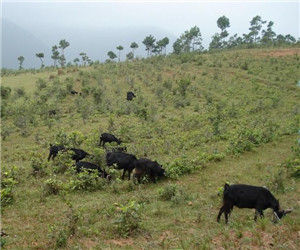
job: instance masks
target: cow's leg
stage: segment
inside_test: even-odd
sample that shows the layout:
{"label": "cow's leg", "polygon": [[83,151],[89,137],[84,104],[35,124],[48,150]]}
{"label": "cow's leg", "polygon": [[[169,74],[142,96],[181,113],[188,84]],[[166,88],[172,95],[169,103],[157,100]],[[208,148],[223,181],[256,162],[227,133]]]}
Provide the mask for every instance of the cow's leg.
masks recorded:
{"label": "cow's leg", "polygon": [[226,208],[225,213],[225,219],[226,225],[228,222],[228,216],[230,213],[230,209],[229,212]]}
{"label": "cow's leg", "polygon": [[257,208],[255,211],[255,213],[254,220],[257,221],[257,217],[259,213],[261,219],[262,217],[263,219],[264,215],[262,210]]}
{"label": "cow's leg", "polygon": [[220,208],[217,218],[217,222],[220,222],[220,218],[225,209],[224,205]]}
{"label": "cow's leg", "polygon": [[123,181],[125,177],[125,173],[127,171],[124,169],[123,168],[123,173],[121,178]]}
{"label": "cow's leg", "polygon": [[128,172],[128,180],[130,180],[130,178],[132,170],[127,170]]}
{"label": "cow's leg", "polygon": [[48,158],[48,162],[49,161],[52,155],[50,151]]}
{"label": "cow's leg", "polygon": [[150,178],[153,183],[156,183],[156,179],[154,175],[151,175]]}

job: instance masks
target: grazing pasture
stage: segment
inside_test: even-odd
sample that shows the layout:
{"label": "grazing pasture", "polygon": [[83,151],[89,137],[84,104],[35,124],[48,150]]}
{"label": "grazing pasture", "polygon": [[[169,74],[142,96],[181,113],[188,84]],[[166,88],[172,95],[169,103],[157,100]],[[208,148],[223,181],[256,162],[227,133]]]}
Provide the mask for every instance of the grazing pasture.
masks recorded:
{"label": "grazing pasture", "polygon": [[[237,248],[257,248],[298,249],[300,226],[299,144],[298,140],[300,101],[300,88],[296,85],[300,78],[300,48],[274,50],[270,49],[256,49],[160,56],[118,63],[106,63],[88,67],[66,68],[59,75],[57,69],[48,68],[19,74],[11,73],[2,77],[1,130],[2,141],[1,156],[2,175],[1,194],[2,231],[1,244],[9,249],[50,248],[84,249],[119,248],[178,248],[182,249]],[[282,209],[293,208],[293,212],[288,214],[278,223],[272,223],[273,210],[265,210],[265,217],[253,222],[254,210],[234,208],[227,225],[222,220],[217,224],[217,216],[222,203],[223,188],[225,184],[246,184],[267,187],[280,202]],[[121,180],[122,173],[114,164],[106,166],[106,154],[117,147],[126,148],[126,153],[158,163],[163,166],[165,176],[154,183],[145,174],[139,185],[132,180]],[[47,161],[50,144],[83,150],[89,153],[80,165],[80,171],[76,171],[72,150],[59,151],[53,160]],[[112,134],[121,140],[120,145],[115,141],[99,147],[99,138],[102,133]],[[128,90],[132,90],[136,96],[132,102],[125,99]],[[97,169],[103,170],[110,178],[102,178]],[[72,89],[78,91],[82,95],[70,95]],[[55,114],[49,116],[50,110],[56,110]]]}

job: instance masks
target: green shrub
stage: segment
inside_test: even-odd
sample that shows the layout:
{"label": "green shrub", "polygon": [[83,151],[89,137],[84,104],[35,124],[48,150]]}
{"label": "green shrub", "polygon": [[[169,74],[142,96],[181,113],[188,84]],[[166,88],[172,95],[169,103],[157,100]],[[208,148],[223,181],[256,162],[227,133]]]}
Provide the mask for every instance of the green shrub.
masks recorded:
{"label": "green shrub", "polygon": [[31,156],[31,163],[32,171],[32,175],[36,177],[42,177],[46,175],[47,175],[47,169],[48,163],[44,160],[42,155],[40,154],[35,154]]}
{"label": "green shrub", "polygon": [[160,199],[167,201],[172,199],[176,194],[178,191],[178,185],[176,184],[169,184],[159,189],[158,192]]}
{"label": "green shrub", "polygon": [[10,168],[8,168],[4,166],[2,166],[1,173],[1,204],[3,207],[8,205],[12,203],[14,199],[13,192],[14,186],[18,183],[17,178],[18,173],[17,172],[17,168],[14,166]]}
{"label": "green shrub", "polygon": [[67,189],[71,191],[76,190],[95,191],[104,189],[107,180],[98,176],[98,171],[96,170],[88,172],[89,171],[85,170],[75,175],[73,175],[73,176],[67,185]]}
{"label": "green shrub", "polygon": [[140,227],[141,217],[140,213],[141,207],[142,206],[134,201],[131,201],[124,205],[120,204],[116,204],[116,208],[115,210],[117,214],[117,217],[114,222],[115,227],[116,231],[119,235],[123,237],[127,237],[135,233]]}
{"label": "green shrub", "polygon": [[36,86],[38,90],[41,90],[47,87],[47,85],[46,81],[40,78],[39,78],[36,83]]}
{"label": "green shrub", "polygon": [[44,182],[43,191],[44,196],[55,195],[59,194],[63,189],[63,184],[60,180],[56,179],[56,176],[52,176]]}
{"label": "green shrub", "polygon": [[11,88],[10,87],[6,87],[1,85],[1,97],[2,99],[6,99],[10,96],[11,92]]}

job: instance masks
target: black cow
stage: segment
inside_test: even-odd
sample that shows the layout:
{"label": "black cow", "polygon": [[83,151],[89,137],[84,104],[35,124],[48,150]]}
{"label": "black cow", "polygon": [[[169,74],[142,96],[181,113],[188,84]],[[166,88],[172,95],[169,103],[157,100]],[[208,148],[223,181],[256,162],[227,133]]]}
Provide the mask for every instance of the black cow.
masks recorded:
{"label": "black cow", "polygon": [[76,169],[77,173],[81,172],[84,169],[89,170],[87,171],[93,170],[97,170],[98,172],[98,176],[104,178],[108,179],[109,181],[111,178],[111,177],[106,171],[101,169],[100,166],[97,165],[89,162],[82,161],[78,161],[77,163],[76,161]]}
{"label": "black cow", "polygon": [[130,181],[130,177],[131,173],[135,167],[134,164],[137,159],[134,155],[122,152],[108,152],[106,155],[106,162],[108,166],[113,166],[111,165],[115,164],[117,165],[117,169],[123,169],[123,173],[121,178],[124,179],[126,171],[128,172],[128,178]]}
{"label": "black cow", "polygon": [[159,165],[156,161],[152,161],[148,159],[144,158],[138,159],[140,160],[135,161],[135,172],[134,176],[138,181],[140,184],[141,178],[145,175],[146,175],[150,178],[153,183],[156,183],[156,177],[160,178],[161,177],[165,176],[165,171],[162,167],[162,165]]}
{"label": "black cow", "polygon": [[69,92],[73,95],[77,95],[79,93],[77,91],[73,90],[72,90]]}
{"label": "black cow", "polygon": [[75,160],[77,162],[85,158],[85,157],[90,155],[90,154],[81,149],[71,148],[69,149],[71,150],[75,153],[72,156],[72,160]]}
{"label": "black cow", "polygon": [[125,147],[117,147],[111,148],[111,152],[127,152],[127,147],[123,146]]}
{"label": "black cow", "polygon": [[100,138],[99,146],[103,145],[104,147],[106,142],[107,143],[115,142],[119,145],[120,145],[122,141],[113,135],[108,133],[102,133],[100,137]]}
{"label": "black cow", "polygon": [[56,110],[49,110],[48,114],[50,115],[48,116],[52,116],[56,115]]}
{"label": "black cow", "polygon": [[65,150],[65,147],[61,145],[54,145],[50,144],[49,152],[48,161],[52,158],[53,160],[56,157],[59,151]]}
{"label": "black cow", "polygon": [[286,214],[291,212],[291,210],[280,210],[279,200],[274,197],[269,190],[263,187],[253,186],[241,184],[231,185],[225,184],[224,188],[223,199],[223,205],[221,208],[217,217],[217,221],[218,223],[223,212],[224,214],[226,223],[228,223],[228,216],[231,212],[234,206],[241,208],[253,208],[256,210],[254,220],[256,221],[258,213],[263,218],[263,210],[269,208],[273,208],[274,214],[278,219],[282,218]]}
{"label": "black cow", "polygon": [[128,92],[127,93],[127,100],[129,101],[133,100],[134,97],[136,97],[134,93],[130,91]]}

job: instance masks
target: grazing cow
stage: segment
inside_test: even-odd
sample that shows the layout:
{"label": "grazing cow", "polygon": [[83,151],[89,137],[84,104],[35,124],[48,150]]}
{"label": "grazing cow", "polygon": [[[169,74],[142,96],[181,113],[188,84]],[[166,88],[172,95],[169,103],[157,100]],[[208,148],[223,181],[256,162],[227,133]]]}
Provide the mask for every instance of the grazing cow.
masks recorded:
{"label": "grazing cow", "polygon": [[48,158],[48,162],[51,158],[53,159],[57,156],[58,152],[62,150],[65,150],[65,147],[61,145],[54,145],[50,144],[49,154]]}
{"label": "grazing cow", "polygon": [[89,162],[79,161],[77,162],[76,163],[76,169],[77,173],[81,172],[84,169],[89,170],[87,171],[93,170],[97,170],[98,172],[98,176],[106,179],[111,180],[111,176],[104,170],[101,169],[100,166],[97,165]]}
{"label": "grazing cow", "polygon": [[75,153],[72,156],[72,160],[75,160],[77,162],[85,158],[85,157],[90,155],[90,154],[81,149],[71,148],[69,149],[71,150]]}
{"label": "grazing cow", "polygon": [[282,218],[286,214],[291,212],[291,210],[280,210],[279,201],[273,196],[269,190],[263,187],[253,186],[241,184],[231,185],[225,184],[224,188],[223,199],[223,205],[220,210],[217,219],[218,223],[223,212],[224,214],[226,223],[228,223],[228,216],[231,212],[234,206],[241,208],[253,208],[256,210],[254,220],[256,221],[258,213],[263,218],[263,210],[269,208],[273,208],[274,214],[278,219]]}
{"label": "grazing cow", "polygon": [[77,95],[79,93],[77,91],[73,90],[72,90],[69,92],[73,95]]}
{"label": "grazing cow", "polygon": [[135,161],[135,172],[134,176],[138,181],[140,184],[141,180],[141,176],[142,178],[145,174],[146,175],[150,178],[153,183],[156,183],[156,177],[161,177],[165,176],[165,171],[162,167],[162,165],[159,165],[156,161],[152,161],[148,159],[144,158],[138,159],[140,160]]}
{"label": "grazing cow", "polygon": [[127,93],[127,100],[129,101],[133,100],[134,97],[136,97],[134,93],[130,91],[128,92]]}
{"label": "grazing cow", "polygon": [[104,148],[105,144],[106,143],[117,142],[118,145],[120,145],[122,141],[114,136],[114,135],[107,133],[102,133],[100,137],[100,139],[99,146],[103,145]]}
{"label": "grazing cow", "polygon": [[56,115],[56,110],[49,110],[48,114],[50,115],[48,116],[52,116]]}
{"label": "grazing cow", "polygon": [[126,171],[128,172],[128,178],[130,181],[130,176],[135,166],[134,167],[135,162],[137,159],[134,155],[122,152],[108,152],[106,155],[106,162],[108,166],[113,166],[111,165],[115,164],[117,165],[117,169],[123,169],[123,173],[121,178],[124,179]]}

